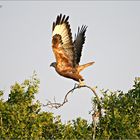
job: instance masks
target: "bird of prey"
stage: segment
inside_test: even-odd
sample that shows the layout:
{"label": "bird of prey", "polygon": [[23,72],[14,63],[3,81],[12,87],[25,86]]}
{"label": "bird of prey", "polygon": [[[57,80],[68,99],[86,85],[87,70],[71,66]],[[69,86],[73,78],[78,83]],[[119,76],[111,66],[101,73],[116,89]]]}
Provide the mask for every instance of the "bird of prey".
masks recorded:
{"label": "bird of prey", "polygon": [[76,81],[80,82],[84,81],[84,79],[79,73],[84,69],[89,66],[93,64],[95,62],[90,62],[83,65],[79,65],[82,50],[84,42],[85,42],[85,33],[87,29],[87,27],[86,25],[82,25],[82,28],[78,27],[78,31],[76,35],[75,33],[75,39],[76,40],[72,41],[72,35],[69,22],[68,23],[69,16],[64,15],[60,14],[61,15],[58,15],[55,22],[53,22],[52,31],[52,48],[55,56],[56,62],[51,63],[50,67],[51,66],[54,67],[57,73],[64,77],[72,79]]}

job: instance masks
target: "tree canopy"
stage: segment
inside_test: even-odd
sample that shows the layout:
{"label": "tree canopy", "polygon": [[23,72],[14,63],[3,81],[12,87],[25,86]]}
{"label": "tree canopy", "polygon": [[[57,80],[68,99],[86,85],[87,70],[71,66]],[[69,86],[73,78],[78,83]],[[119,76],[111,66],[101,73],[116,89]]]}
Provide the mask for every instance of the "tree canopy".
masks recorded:
{"label": "tree canopy", "polygon": [[[0,138],[3,139],[92,139],[95,132],[95,139],[140,139],[140,82],[139,78],[135,79],[133,87],[126,94],[122,91],[117,91],[113,92],[109,90],[107,91],[102,91],[103,95],[100,99],[101,115],[97,118],[98,120],[96,126],[93,122],[89,122],[81,117],[66,123],[62,123],[61,116],[56,116],[52,113],[43,111],[41,109],[41,104],[39,101],[35,101],[35,94],[38,93],[40,83],[35,74],[31,79],[27,80],[20,84],[16,83],[12,86],[10,90],[9,97],[6,101],[3,98],[4,92],[0,90]],[[97,105],[97,99],[95,96],[92,100],[93,108]],[[92,129],[95,128],[95,131]]]}

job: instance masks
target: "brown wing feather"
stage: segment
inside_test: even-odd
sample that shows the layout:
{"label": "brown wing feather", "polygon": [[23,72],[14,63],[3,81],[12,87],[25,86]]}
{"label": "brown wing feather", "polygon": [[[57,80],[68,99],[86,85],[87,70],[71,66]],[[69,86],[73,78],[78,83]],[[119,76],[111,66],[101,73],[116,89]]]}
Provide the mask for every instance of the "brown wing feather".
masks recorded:
{"label": "brown wing feather", "polygon": [[63,69],[67,66],[71,66],[71,67],[73,66],[74,58],[74,50],[72,42],[72,36],[70,26],[68,20],[69,17],[67,15],[67,18],[64,14],[63,18],[61,13],[59,16],[57,16],[56,22],[53,23],[52,32],[52,46],[54,54],[56,59],[57,65],[58,65]]}

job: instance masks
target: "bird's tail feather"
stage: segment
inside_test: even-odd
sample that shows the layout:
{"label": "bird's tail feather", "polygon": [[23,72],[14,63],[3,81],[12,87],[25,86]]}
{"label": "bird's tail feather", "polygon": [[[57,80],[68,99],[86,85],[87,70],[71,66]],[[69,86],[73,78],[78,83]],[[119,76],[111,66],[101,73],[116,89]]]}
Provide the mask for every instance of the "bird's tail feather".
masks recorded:
{"label": "bird's tail feather", "polygon": [[87,67],[90,66],[96,62],[90,62],[83,65],[80,65],[78,68],[78,72],[80,72]]}

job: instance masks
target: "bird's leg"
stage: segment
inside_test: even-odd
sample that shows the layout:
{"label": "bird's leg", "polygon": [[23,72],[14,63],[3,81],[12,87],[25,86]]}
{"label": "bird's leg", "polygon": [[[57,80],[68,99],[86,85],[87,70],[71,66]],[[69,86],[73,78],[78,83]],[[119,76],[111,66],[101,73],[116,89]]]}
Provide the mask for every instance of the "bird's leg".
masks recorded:
{"label": "bird's leg", "polygon": [[79,78],[79,82],[78,86],[81,87],[85,86],[85,82],[80,80]]}

